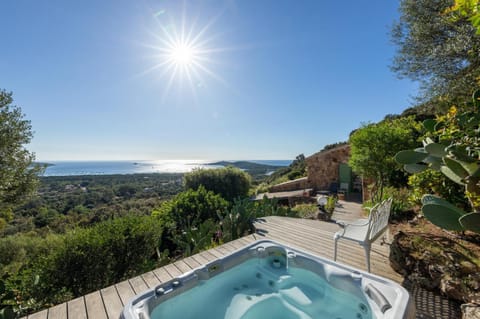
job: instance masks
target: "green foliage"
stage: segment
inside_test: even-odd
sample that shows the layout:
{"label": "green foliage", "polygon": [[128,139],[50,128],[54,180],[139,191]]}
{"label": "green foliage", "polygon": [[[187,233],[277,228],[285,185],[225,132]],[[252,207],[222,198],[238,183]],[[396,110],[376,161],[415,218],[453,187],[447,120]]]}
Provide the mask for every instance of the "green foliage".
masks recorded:
{"label": "green foliage", "polygon": [[246,199],[235,201],[232,208],[220,214],[222,233],[222,237],[224,241],[234,240],[254,231],[253,222],[258,218],[269,216],[280,216],[297,217],[297,213],[289,208],[279,205],[277,198],[269,199],[266,197],[259,201],[253,201]]}
{"label": "green foliage", "polygon": [[426,170],[409,176],[408,184],[411,189],[411,193],[409,197],[409,200],[412,205],[421,205],[421,199],[424,194],[435,194],[449,201],[454,203],[463,209],[468,209],[469,205],[464,193],[464,188],[451,180],[439,171],[431,170]]}
{"label": "green foliage", "polygon": [[0,191],[0,211],[16,206],[35,190],[37,182],[36,176],[40,171],[40,167],[33,164],[34,154],[29,152],[24,146],[30,142],[33,135],[31,129],[30,121],[25,120],[20,108],[12,105],[12,94],[0,89]]}
{"label": "green foliage", "polygon": [[184,175],[184,179],[185,189],[196,189],[202,186],[206,189],[220,195],[225,199],[232,202],[235,198],[248,196],[248,194],[251,184],[251,177],[246,173],[238,168],[230,167],[224,167],[226,168],[212,169],[198,169]]}
{"label": "green foliage", "polygon": [[409,189],[405,188],[386,187],[383,193],[383,197],[377,202],[369,200],[364,203],[364,207],[372,207],[376,204],[381,202],[389,198],[392,198],[392,201],[390,217],[391,220],[400,220],[405,218],[409,212],[413,209],[411,201],[411,192]]}
{"label": "green foliage", "polygon": [[43,281],[47,281],[46,292],[53,293],[48,286],[59,287],[65,287],[71,290],[75,297],[93,291],[151,269],[156,262],[156,249],[159,245],[163,227],[156,219],[148,216],[140,217],[131,216],[104,222],[87,229],[77,229],[66,234],[60,249],[43,261],[43,271],[39,274]]}
{"label": "green foliage", "polygon": [[6,286],[11,288],[15,296],[11,301],[12,306],[23,314],[48,305],[59,303],[104,287],[152,269],[161,262],[156,249],[161,246],[161,238],[163,226],[159,219],[148,216],[131,216],[106,221],[89,228],[77,228],[62,235],[50,235],[44,238],[27,234],[20,234],[0,239],[0,253],[2,257],[0,263],[1,274],[5,280]]}
{"label": "green foliage", "polygon": [[262,200],[258,201],[253,201],[253,207],[255,212],[254,214],[255,218],[271,216],[295,217],[297,217],[296,213],[287,206],[283,206],[279,204],[278,199],[275,198],[269,199],[265,196]]}
{"label": "green foliage", "polygon": [[202,223],[196,226],[189,226],[185,228],[182,232],[174,236],[173,240],[178,249],[182,252],[183,257],[187,257],[197,253],[203,250],[209,249],[214,246],[214,235],[218,229],[218,225],[211,220],[207,220]]}
{"label": "green foliage", "polygon": [[218,161],[220,162],[209,163],[209,165],[216,166],[232,167],[237,168],[249,174],[254,181],[260,181],[264,179],[266,175],[269,175],[270,173],[282,168],[282,166],[263,164],[254,162],[246,161]]}
{"label": "green foliage", "polygon": [[392,32],[392,39],[398,48],[392,68],[400,76],[421,82],[421,91],[426,98],[438,96],[447,97],[455,103],[462,102],[478,85],[477,79],[480,74],[480,57],[478,53],[480,42],[480,36],[475,34],[476,30],[466,18],[454,19],[455,13],[447,10],[452,6],[452,0],[401,0],[400,5],[401,18],[394,26]]}
{"label": "green foliage", "polygon": [[325,210],[328,214],[332,215],[335,209],[336,205],[338,201],[338,198],[335,196],[328,196],[327,199],[325,206]]}
{"label": "green foliage", "polygon": [[321,151],[326,151],[332,149],[334,149],[338,147],[343,146],[348,144],[349,143],[345,141],[343,142],[339,142],[331,144],[329,144],[325,145]]}
{"label": "green foliage", "polygon": [[[60,176],[40,177],[40,182],[38,188],[38,194],[32,197],[22,205],[16,207],[13,211],[13,220],[2,230],[0,226],[0,236],[32,231],[42,235],[46,233],[64,233],[68,230],[78,226],[89,226],[109,219],[131,215],[137,215],[141,216],[150,215],[151,211],[165,200],[180,192],[183,188],[182,179],[183,174],[166,174],[103,175],[69,176]],[[0,224],[2,216],[11,217],[0,214]]]}
{"label": "green foliage", "polygon": [[210,223],[204,224],[208,221],[219,222],[218,215],[228,209],[229,203],[219,195],[207,190],[201,185],[197,190],[189,189],[177,195],[172,199],[163,203],[160,207],[152,212],[152,215],[161,221],[165,226],[166,231],[163,237],[164,244],[161,250],[168,249],[171,253],[186,255],[190,252],[197,251],[208,246],[205,240],[197,240],[194,242],[184,244],[192,238],[203,238],[207,231],[215,231],[209,227]]}
{"label": "green foliage", "polygon": [[317,204],[310,204],[304,203],[302,204],[297,204],[292,208],[292,212],[300,218],[316,218],[316,217],[318,213],[318,208]]}
{"label": "green foliage", "polygon": [[256,210],[257,206],[254,202],[248,199],[237,199],[234,203],[231,209],[225,213],[220,215],[222,231],[224,241],[228,241],[236,239],[241,237],[248,233],[252,233],[254,229],[253,226],[253,222],[257,214]]}
{"label": "green foliage", "polygon": [[[446,115],[439,116],[434,120],[425,121],[424,125],[428,132],[428,136],[424,139],[422,148],[418,148],[413,151],[409,150],[399,152],[395,158],[400,164],[404,164],[404,169],[408,171],[413,167],[439,171],[452,181],[464,187],[465,196],[476,214],[480,214],[480,164],[478,160],[480,153],[480,132],[479,128],[480,118],[478,111],[480,104],[480,91],[473,94],[473,100],[470,110],[460,114],[454,106]],[[445,229],[460,231],[466,229],[474,231],[480,231],[479,218],[475,215],[469,216],[462,210],[442,199],[431,195],[425,195],[422,199],[422,210],[425,216],[433,223]]]}
{"label": "green foliage", "polygon": [[415,146],[421,130],[421,125],[410,117],[384,121],[376,124],[364,125],[350,136],[351,155],[349,163],[355,173],[369,179],[374,180],[374,187],[372,195],[374,201],[378,203],[383,196],[383,190],[384,186],[401,186],[406,184],[406,174],[398,174],[398,165],[394,159],[394,155],[400,150]]}
{"label": "green foliage", "polygon": [[13,319],[15,318],[15,314],[13,305],[15,304],[14,301],[15,295],[13,291],[6,285],[4,278],[3,278],[1,279],[0,280],[0,319]]}
{"label": "green foliage", "polygon": [[455,5],[448,10],[447,13],[453,13],[453,17],[452,22],[458,22],[463,18],[467,18],[472,24],[476,30],[476,34],[479,35],[480,33],[480,0],[455,0]]}
{"label": "green foliage", "polygon": [[0,259],[0,277],[5,275],[18,273],[21,269],[35,260],[50,254],[57,249],[63,240],[61,236],[55,235],[49,235],[45,237],[40,237],[34,233],[28,233],[26,234],[18,234],[11,236],[0,238]]}
{"label": "green foliage", "polygon": [[[265,179],[265,183],[271,186],[291,180],[303,177],[307,175],[306,168],[306,163],[304,154],[299,154],[295,159],[289,166],[279,169]],[[261,191],[257,191],[257,193],[261,193]]]}
{"label": "green foliage", "polygon": [[422,211],[424,215],[430,222],[443,228],[448,230],[461,231],[464,229],[459,220],[462,216],[466,214],[464,211],[459,209],[453,205],[443,199],[436,196],[427,194],[423,196],[422,201],[423,206]]}
{"label": "green foliage", "polygon": [[201,185],[197,190],[189,189],[175,196],[172,200],[164,202],[157,210],[154,210],[152,214],[163,218],[167,218],[172,221],[178,230],[183,230],[192,226],[198,225],[209,219],[217,221],[218,213],[226,210],[228,206],[228,202],[221,197],[220,195],[208,190]]}

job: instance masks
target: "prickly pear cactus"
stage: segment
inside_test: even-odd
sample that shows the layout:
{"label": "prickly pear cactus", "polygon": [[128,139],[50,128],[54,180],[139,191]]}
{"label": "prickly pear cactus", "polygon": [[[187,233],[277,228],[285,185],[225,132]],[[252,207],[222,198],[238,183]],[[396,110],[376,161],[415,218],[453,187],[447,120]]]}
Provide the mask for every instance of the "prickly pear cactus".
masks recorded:
{"label": "prickly pear cactus", "polygon": [[437,170],[453,181],[465,187],[465,195],[468,199],[474,212],[468,213],[461,210],[441,198],[431,195],[425,195],[422,200],[422,212],[431,222],[445,229],[458,231],[469,230],[480,233],[480,115],[478,111],[480,104],[480,91],[476,91],[473,96],[472,110],[458,115],[456,107],[452,107],[446,115],[424,121],[423,125],[429,134],[423,141],[423,147],[412,150],[404,150],[396,154],[395,159],[398,163],[403,164],[406,171],[412,173],[417,173],[427,169]]}

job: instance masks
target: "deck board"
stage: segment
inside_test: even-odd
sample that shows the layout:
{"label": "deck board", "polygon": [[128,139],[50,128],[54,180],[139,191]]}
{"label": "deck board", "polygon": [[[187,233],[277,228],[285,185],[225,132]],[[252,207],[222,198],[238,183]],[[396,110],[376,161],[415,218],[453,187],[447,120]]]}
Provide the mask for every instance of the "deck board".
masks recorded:
{"label": "deck board", "polygon": [[126,280],[115,285],[116,288],[121,301],[123,305],[126,305],[130,299],[131,299],[135,296],[135,292],[131,286],[128,280]]}
{"label": "deck board", "polygon": [[162,268],[155,269],[153,272],[157,277],[160,281],[162,283],[166,282],[172,279],[173,277],[166,271],[165,267],[160,267]]}
{"label": "deck board", "polygon": [[202,253],[201,253],[191,256],[194,260],[201,264],[205,264],[213,260],[211,257],[209,258],[208,258],[209,256],[204,256],[204,254]]}
{"label": "deck board", "polygon": [[87,315],[89,319],[91,318],[100,319],[107,319],[107,315],[106,311],[100,291],[96,291],[85,296],[85,302],[87,311]]}
{"label": "deck board", "polygon": [[64,304],[57,305],[53,307],[48,310],[48,318],[51,319],[63,319],[67,318],[67,303],[62,303]]}
{"label": "deck board", "polygon": [[141,276],[147,285],[150,289],[155,287],[160,284],[160,280],[157,277],[153,272],[147,272]]}
{"label": "deck board", "polygon": [[146,283],[142,277],[140,276],[139,276],[129,279],[130,284],[136,294],[138,294],[147,290],[148,290],[148,287]]}
{"label": "deck board", "polygon": [[71,319],[87,319],[87,316],[84,298],[83,296],[78,298],[77,298],[68,302],[67,304],[68,314],[68,318]]}
{"label": "deck board", "polygon": [[198,262],[193,258],[191,256],[184,259],[182,260],[192,269],[194,269],[198,267],[202,266],[202,264]]}
{"label": "deck board", "polygon": [[191,267],[186,263],[184,259],[181,260],[174,263],[174,264],[180,272],[182,274],[188,272],[192,270],[192,267]]}
{"label": "deck board", "polygon": [[28,319],[47,319],[48,317],[48,309],[45,309],[45,310],[32,314],[28,316]]}
{"label": "deck board", "polygon": [[118,319],[120,316],[123,306],[120,298],[115,287],[114,286],[110,286],[101,290],[101,292],[104,302],[105,309],[107,314],[108,319]]}
{"label": "deck board", "polygon": [[213,248],[209,250],[208,249],[208,253],[209,253],[215,257],[216,258],[221,258],[226,255],[224,254],[226,253],[221,252],[218,248],[219,247],[214,247],[216,248]]}
{"label": "deck board", "polygon": [[[298,219],[272,216],[260,219],[256,223],[256,233],[249,235],[172,263],[128,280],[54,307],[28,316],[27,319],[56,319],[63,318],[74,319],[78,318],[83,319],[118,319],[123,307],[134,295],[144,292],[200,266],[222,257],[258,240],[266,239],[276,241],[291,247],[306,251],[324,258],[332,259],[334,246],[333,234],[342,228],[332,222],[324,222],[316,220]],[[442,297],[416,288],[411,292],[421,313],[418,318],[432,317],[439,318],[448,318],[454,313],[450,302]],[[372,245],[371,258],[371,265],[372,273],[388,278],[400,283],[404,278],[398,274],[389,266],[389,244],[383,245],[378,241]],[[364,250],[359,244],[345,240],[340,240],[338,244],[338,257],[337,261],[362,270],[366,270]],[[358,204],[344,202],[336,208],[333,219],[351,220],[361,217],[362,212]],[[450,315],[440,316],[441,310]]]}
{"label": "deck board", "polygon": [[175,264],[169,264],[165,266],[164,267],[164,268],[172,278],[175,278],[183,274],[183,272],[176,267]]}

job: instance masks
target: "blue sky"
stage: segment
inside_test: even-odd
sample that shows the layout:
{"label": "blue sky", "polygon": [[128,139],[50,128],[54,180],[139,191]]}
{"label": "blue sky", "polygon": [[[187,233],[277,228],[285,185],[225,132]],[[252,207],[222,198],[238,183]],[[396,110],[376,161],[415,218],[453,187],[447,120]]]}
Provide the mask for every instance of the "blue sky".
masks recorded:
{"label": "blue sky", "polygon": [[[407,80],[400,80],[388,69],[396,48],[390,43],[389,28],[398,15],[398,1],[385,1],[203,0],[194,1],[160,0],[64,1],[4,0],[0,6],[3,15],[0,21],[0,88],[13,92],[15,101],[32,123],[35,137],[28,148],[36,153],[38,160],[245,159],[292,159],[299,154],[311,155],[328,144],[347,140],[350,132],[366,122],[381,120],[386,114],[399,113],[410,105],[418,85]],[[166,60],[169,45],[180,41],[182,29],[187,47],[196,49],[191,54],[196,60],[173,71],[175,64]]]}

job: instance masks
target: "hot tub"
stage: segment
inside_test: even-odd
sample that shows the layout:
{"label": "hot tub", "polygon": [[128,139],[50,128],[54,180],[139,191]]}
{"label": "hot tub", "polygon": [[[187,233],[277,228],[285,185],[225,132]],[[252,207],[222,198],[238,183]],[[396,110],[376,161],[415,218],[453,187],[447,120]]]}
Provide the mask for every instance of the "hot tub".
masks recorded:
{"label": "hot tub", "polygon": [[121,315],[121,319],[169,319],[173,318],[190,319],[196,318],[221,319],[239,319],[272,318],[292,319],[329,318],[335,319],[414,318],[415,314],[414,307],[406,290],[398,284],[386,279],[348,267],[320,257],[270,241],[258,241],[229,255],[196,269],[133,298],[125,307]]}

